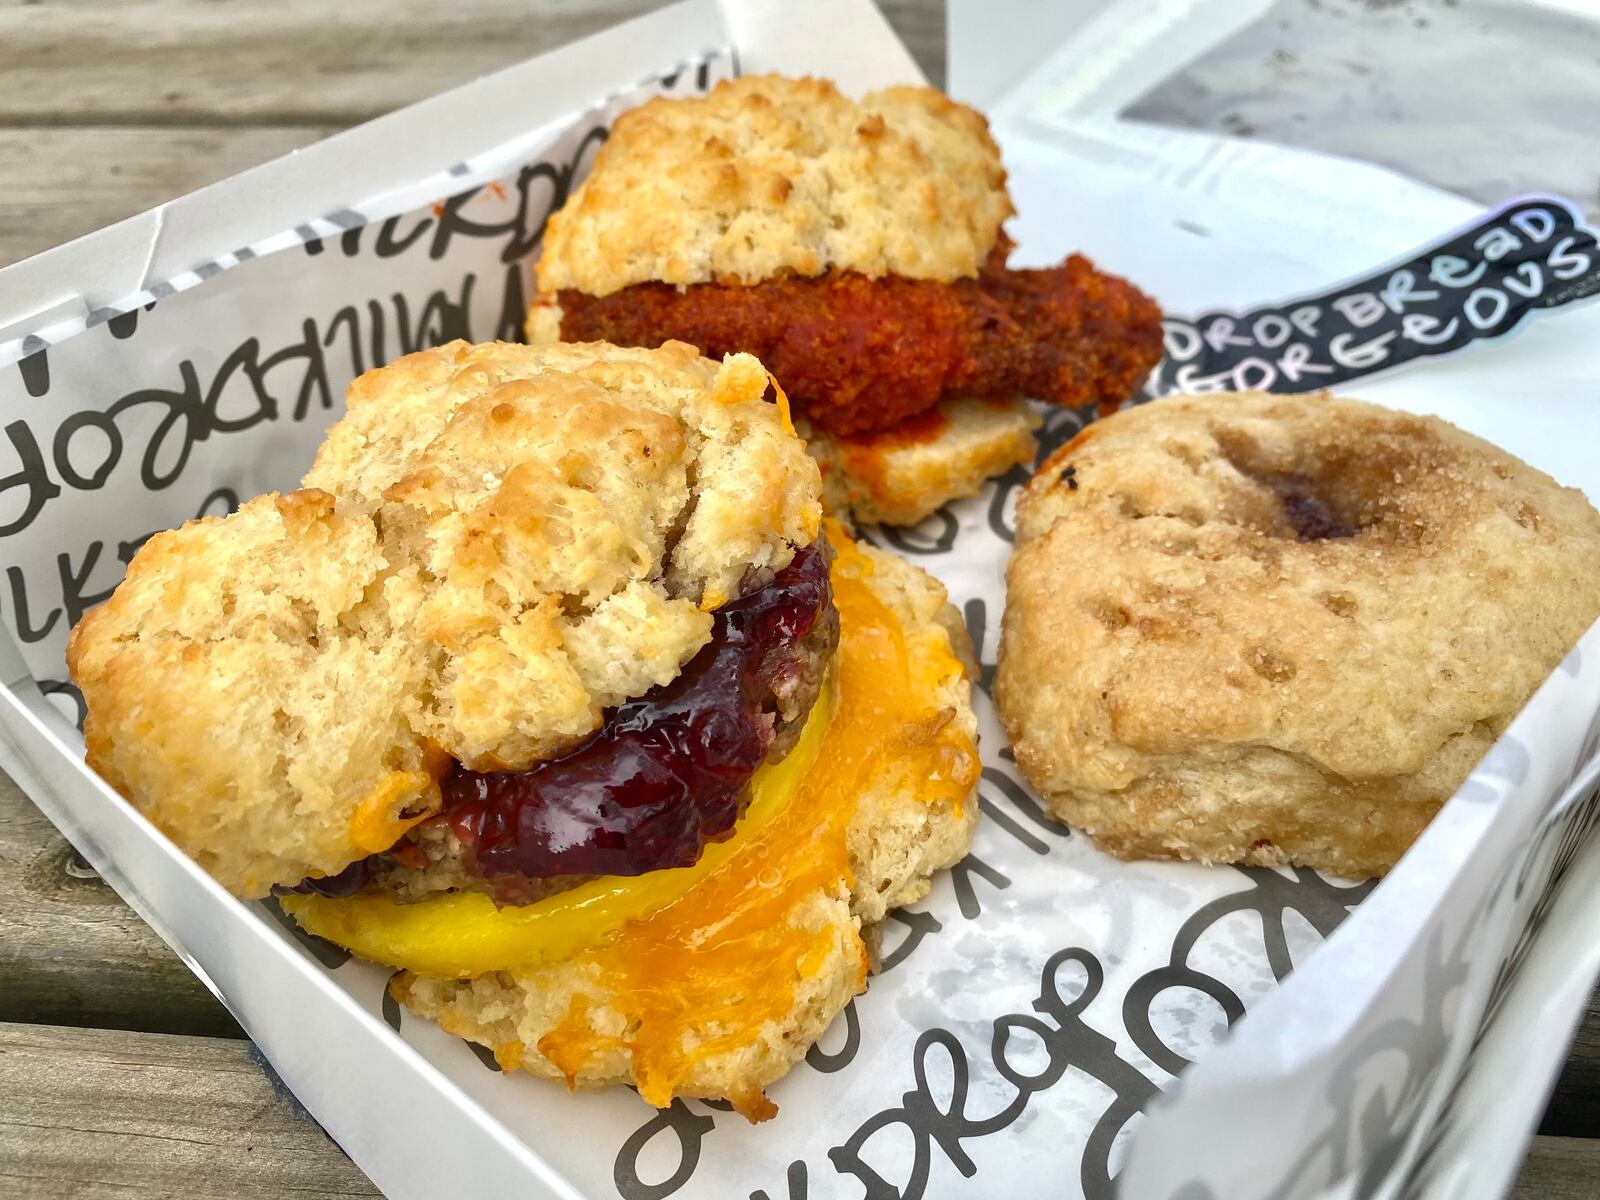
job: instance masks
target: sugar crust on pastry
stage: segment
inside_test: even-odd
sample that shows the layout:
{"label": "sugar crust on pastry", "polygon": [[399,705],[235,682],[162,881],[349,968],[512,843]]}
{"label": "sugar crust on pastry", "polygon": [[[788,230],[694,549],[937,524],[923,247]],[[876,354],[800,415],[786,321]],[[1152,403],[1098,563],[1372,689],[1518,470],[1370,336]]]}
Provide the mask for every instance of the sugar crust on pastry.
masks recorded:
{"label": "sugar crust on pastry", "polygon": [[812,277],[833,270],[941,281],[976,276],[1011,208],[998,149],[981,114],[926,87],[894,87],[851,101],[827,80],[767,75],[722,81],[704,98],[656,98],[618,117],[589,177],[548,222],[536,275],[540,292],[574,289],[600,297],[637,283],[754,282],[787,273]]}
{"label": "sugar crust on pastry", "polygon": [[386,846],[440,803],[438,779],[451,758],[477,769],[519,769],[560,752],[597,728],[605,708],[670,680],[709,637],[712,610],[817,538],[821,517],[817,469],[764,394],[768,376],[749,355],[714,364],[678,342],[650,351],[596,345],[543,347],[454,343],[405,357],[353,383],[348,414],[332,429],[301,491],[252,499],[228,518],[208,517],[154,537],[139,551],[113,598],[80,621],[69,642],[68,665],[86,700],[88,762],[230,889],[248,897],[339,869]]}
{"label": "sugar crust on pastry", "polygon": [[1164,399],[1093,424],[1045,463],[1019,501],[995,698],[1021,769],[1059,816],[1117,855],[1261,864],[1301,863],[1355,878],[1389,869],[1600,611],[1600,517],[1580,493],[1444,422],[1325,395],[1248,394]]}

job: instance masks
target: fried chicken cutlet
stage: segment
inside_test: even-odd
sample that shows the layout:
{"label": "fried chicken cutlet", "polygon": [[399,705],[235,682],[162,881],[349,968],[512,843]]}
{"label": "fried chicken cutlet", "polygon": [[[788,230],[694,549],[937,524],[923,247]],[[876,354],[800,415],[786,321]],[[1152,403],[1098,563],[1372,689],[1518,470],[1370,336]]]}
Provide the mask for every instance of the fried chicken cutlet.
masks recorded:
{"label": "fried chicken cutlet", "polygon": [[651,346],[669,338],[687,341],[713,357],[741,351],[753,352],[776,374],[797,411],[834,434],[854,434],[884,429],[956,395],[998,400],[1022,394],[1062,406],[1112,410],[1136,390],[1161,353],[1160,309],[1127,282],[1099,271],[1078,254],[1051,268],[1013,270],[1004,266],[1009,245],[1002,237],[978,277],[944,282],[892,276],[873,279],[857,272],[834,272],[816,277],[784,276],[751,284],[705,283],[683,287],[645,282],[599,298],[569,288],[558,293],[562,340]]}

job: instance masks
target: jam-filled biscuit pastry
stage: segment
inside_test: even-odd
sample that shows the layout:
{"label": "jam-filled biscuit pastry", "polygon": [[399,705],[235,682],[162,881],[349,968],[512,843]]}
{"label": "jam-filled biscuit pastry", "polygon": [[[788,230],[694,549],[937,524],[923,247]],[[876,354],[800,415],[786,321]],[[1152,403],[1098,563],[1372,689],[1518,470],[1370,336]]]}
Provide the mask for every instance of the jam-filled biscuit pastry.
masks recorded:
{"label": "jam-filled biscuit pastry", "polygon": [[964,855],[976,816],[976,736],[959,623],[932,578],[823,524],[818,473],[754,357],[708,361],[690,349],[456,344],[408,356],[358,379],[302,487],[151,538],[110,600],[74,629],[68,659],[87,706],[88,762],[229,889],[248,898],[279,891],[284,908],[311,931],[399,969],[394,994],[450,1031],[490,1046],[501,1062],[583,1087],[630,1082],[658,1106],[679,1095],[727,1098],[752,1119],[773,1111],[762,1090],[797,1060],[866,980],[862,927],[927,893],[931,873]]}
{"label": "jam-filled biscuit pastry", "polygon": [[995,693],[1020,768],[1058,815],[1116,855],[1262,864],[1297,863],[1356,878],[1384,873],[1394,864],[1600,611],[1600,517],[1580,493],[1444,422],[1329,396],[1249,394],[1164,399],[1093,424],[1046,462],[1020,499]]}
{"label": "jam-filled biscuit pastry", "polygon": [[714,356],[742,350],[758,355],[782,382],[828,475],[828,503],[865,521],[911,523],[953,497],[975,494],[987,478],[1033,458],[1037,415],[1021,398],[1111,410],[1135,392],[1161,354],[1160,312],[1150,299],[1076,255],[1046,269],[1012,269],[1003,224],[1014,213],[998,148],[981,114],[926,87],[895,87],[851,101],[826,80],[769,76],[725,80],[704,97],[658,98],[619,116],[589,175],[547,224],[535,276],[539,290],[526,323],[530,342],[595,340],[650,347],[676,337]]}

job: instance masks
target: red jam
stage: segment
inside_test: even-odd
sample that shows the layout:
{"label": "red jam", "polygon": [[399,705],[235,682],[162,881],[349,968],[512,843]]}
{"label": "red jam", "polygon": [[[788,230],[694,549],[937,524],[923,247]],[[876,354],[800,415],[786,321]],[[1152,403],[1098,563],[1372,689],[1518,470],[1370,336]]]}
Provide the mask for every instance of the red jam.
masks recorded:
{"label": "red jam", "polygon": [[695,863],[706,843],[729,833],[737,820],[749,780],[765,760],[773,736],[772,685],[774,678],[796,668],[800,643],[824,618],[833,603],[826,556],[819,544],[803,550],[770,583],[716,610],[710,640],[673,681],[611,711],[595,736],[564,755],[519,772],[478,773],[456,765],[443,781],[444,817],[486,877],[519,876],[532,879],[572,875],[631,876]]}

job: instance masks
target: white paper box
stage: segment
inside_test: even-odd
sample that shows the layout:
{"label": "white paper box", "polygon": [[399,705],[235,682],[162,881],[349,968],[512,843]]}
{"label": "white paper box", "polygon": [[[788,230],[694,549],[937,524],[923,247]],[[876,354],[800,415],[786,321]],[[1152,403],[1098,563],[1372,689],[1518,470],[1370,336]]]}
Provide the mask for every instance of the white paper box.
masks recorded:
{"label": "white paper box", "polygon": [[[61,645],[77,610],[110,588],[142,535],[300,476],[351,375],[422,343],[515,334],[539,220],[585,170],[608,117],[655,91],[690,92],[741,68],[830,73],[853,91],[916,77],[914,66],[873,9],[847,0],[811,5],[690,1],[378,121],[0,273],[0,525],[7,525],[0,763],[224,1001],[312,1112],[390,1196],[1105,1196],[1133,1138],[1125,1196],[1306,1196],[1352,1172],[1391,1192],[1410,1179],[1462,1196],[1491,1195],[1510,1169],[1595,967],[1595,938],[1568,894],[1546,893],[1559,868],[1593,875],[1595,852],[1580,859],[1600,706],[1600,639],[1591,634],[1381,889],[1283,872],[1117,863],[1046,820],[1006,759],[992,710],[981,696],[985,819],[972,857],[886,930],[884,971],[773,1096],[781,1113],[762,1127],[697,1101],[657,1114],[628,1092],[575,1096],[530,1077],[503,1078],[469,1047],[386,1000],[387,972],[295,935],[264,905],[235,902],[84,768],[65,692],[47,698],[34,681],[62,680]],[[1018,208],[1019,261],[1042,262],[1079,248],[1154,292],[1171,312],[1244,305],[1326,286],[1423,244],[1473,215],[1470,205],[1360,164],[1124,124],[1084,98],[1126,95],[1126,82],[1062,90],[1059,52],[995,105]],[[1517,337],[1351,390],[1397,406],[1440,413],[1600,496],[1590,375],[1600,311],[1544,318]],[[992,665],[1012,480],[911,530],[876,534],[943,578]],[[1361,1058],[1373,1030],[1419,1014],[1437,1017],[1397,1064]],[[1445,938],[1459,967],[1445,1000],[1426,1010],[1430,939]],[[1547,1008],[1513,1061],[1496,1031],[1544,994]],[[1139,1109],[1200,1056],[1181,1100],[1140,1126]],[[1447,1097],[1492,994],[1499,1013],[1459,1092]],[[1369,892],[1359,916],[1280,991],[1275,988]],[[1520,973],[1500,969],[1536,915]],[[1475,1137],[1498,1091],[1494,1145]],[[1080,418],[1055,413],[1049,436],[1065,437]],[[1158,40],[1165,25],[1127,26]]]}

